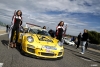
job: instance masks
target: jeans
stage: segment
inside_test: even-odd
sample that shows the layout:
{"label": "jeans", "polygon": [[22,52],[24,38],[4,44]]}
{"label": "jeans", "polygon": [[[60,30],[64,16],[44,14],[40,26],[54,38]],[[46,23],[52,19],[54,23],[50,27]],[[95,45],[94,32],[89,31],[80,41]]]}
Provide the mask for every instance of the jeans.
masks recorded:
{"label": "jeans", "polygon": [[84,53],[85,51],[85,49],[86,41],[82,41],[82,51],[80,51]]}

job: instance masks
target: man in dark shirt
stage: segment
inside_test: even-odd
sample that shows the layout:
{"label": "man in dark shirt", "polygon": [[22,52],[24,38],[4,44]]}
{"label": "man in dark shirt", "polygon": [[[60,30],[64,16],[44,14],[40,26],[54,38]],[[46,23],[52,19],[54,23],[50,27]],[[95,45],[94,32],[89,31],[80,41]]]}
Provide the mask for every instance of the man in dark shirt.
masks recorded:
{"label": "man in dark shirt", "polygon": [[77,48],[79,48],[81,40],[81,33],[78,35],[78,39]]}
{"label": "man in dark shirt", "polygon": [[85,50],[85,46],[88,38],[88,34],[86,29],[84,29],[84,32],[82,36],[82,51],[79,53],[84,54]]}
{"label": "man in dark shirt", "polygon": [[50,36],[54,38],[55,36],[55,34],[53,30],[51,29],[47,32],[51,35]]}
{"label": "man in dark shirt", "polygon": [[6,25],[6,32],[8,32],[8,27],[10,26]]}

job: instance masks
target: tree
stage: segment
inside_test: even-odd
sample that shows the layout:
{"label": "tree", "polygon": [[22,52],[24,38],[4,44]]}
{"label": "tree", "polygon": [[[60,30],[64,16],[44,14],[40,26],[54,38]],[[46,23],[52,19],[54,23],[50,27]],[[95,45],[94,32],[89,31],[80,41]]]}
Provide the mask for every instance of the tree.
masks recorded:
{"label": "tree", "polygon": [[95,31],[88,31],[90,42],[96,44],[100,44],[100,33],[99,33]]}

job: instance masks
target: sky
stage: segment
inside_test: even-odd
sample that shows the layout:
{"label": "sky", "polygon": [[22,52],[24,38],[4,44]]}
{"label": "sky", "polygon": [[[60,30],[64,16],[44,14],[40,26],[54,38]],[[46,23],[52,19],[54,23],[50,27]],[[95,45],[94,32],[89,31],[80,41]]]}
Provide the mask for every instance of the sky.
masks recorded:
{"label": "sky", "polygon": [[67,29],[66,34],[74,35],[76,36],[81,32],[82,34],[84,29],[98,31],[96,32],[100,32],[100,0],[0,0],[0,21],[4,22],[5,23],[10,24],[11,22],[11,20],[15,10],[21,10],[23,14],[22,16],[23,18],[23,24],[24,26],[26,22],[36,24],[41,26],[45,26],[48,28],[46,29],[51,29],[55,30],[56,28],[56,27],[60,21],[64,21],[65,25],[67,24]]}

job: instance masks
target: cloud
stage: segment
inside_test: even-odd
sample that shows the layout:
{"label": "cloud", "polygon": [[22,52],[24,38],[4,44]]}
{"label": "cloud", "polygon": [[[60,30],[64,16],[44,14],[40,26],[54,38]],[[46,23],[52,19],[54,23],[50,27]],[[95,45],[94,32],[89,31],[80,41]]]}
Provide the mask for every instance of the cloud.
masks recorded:
{"label": "cloud", "polygon": [[100,32],[98,24],[96,29],[96,27],[92,25],[92,26],[91,28],[91,23],[95,24],[94,23],[94,22],[87,21],[86,18],[88,19],[88,16],[86,15],[92,14],[94,16],[100,16],[100,0],[94,1],[96,0],[11,0],[7,1],[5,0],[1,0],[0,3],[0,20],[2,21],[10,24],[12,16],[14,12],[14,10],[18,10],[18,9],[22,10],[23,14],[23,24],[25,25],[26,22],[28,22],[40,25],[40,26],[44,26],[44,25],[50,28],[55,29],[57,25],[61,20],[65,22],[68,26],[68,28],[67,33],[73,35],[78,35],[78,33],[83,31],[84,28],[86,28],[90,30],[92,29]]}

